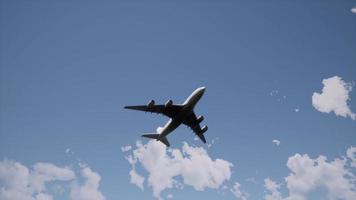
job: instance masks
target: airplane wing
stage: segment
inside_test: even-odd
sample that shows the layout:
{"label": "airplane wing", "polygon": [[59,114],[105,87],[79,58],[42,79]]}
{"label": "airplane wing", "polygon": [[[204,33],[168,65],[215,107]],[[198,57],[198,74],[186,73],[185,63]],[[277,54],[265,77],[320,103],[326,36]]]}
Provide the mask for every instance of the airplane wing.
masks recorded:
{"label": "airplane wing", "polygon": [[141,105],[137,106],[126,106],[123,108],[128,109],[137,110],[142,111],[154,113],[162,114],[170,118],[174,118],[177,114],[182,108],[182,106],[180,105],[172,105],[168,106],[162,105],[154,105],[150,106],[146,105]]}
{"label": "airplane wing", "polygon": [[201,128],[198,120],[194,112],[192,112],[186,119],[183,123],[184,124],[191,128],[196,135],[205,143],[206,143],[206,140],[203,134],[204,132]]}

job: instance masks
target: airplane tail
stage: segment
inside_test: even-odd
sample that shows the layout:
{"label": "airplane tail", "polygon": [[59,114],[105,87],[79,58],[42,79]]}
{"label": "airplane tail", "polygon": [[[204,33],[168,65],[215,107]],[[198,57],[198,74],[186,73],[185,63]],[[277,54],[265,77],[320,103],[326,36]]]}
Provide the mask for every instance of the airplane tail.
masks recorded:
{"label": "airplane tail", "polygon": [[170,146],[170,145],[166,137],[162,136],[164,137],[160,137],[160,134],[145,134],[141,136],[144,137],[158,140],[160,141],[168,147]]}

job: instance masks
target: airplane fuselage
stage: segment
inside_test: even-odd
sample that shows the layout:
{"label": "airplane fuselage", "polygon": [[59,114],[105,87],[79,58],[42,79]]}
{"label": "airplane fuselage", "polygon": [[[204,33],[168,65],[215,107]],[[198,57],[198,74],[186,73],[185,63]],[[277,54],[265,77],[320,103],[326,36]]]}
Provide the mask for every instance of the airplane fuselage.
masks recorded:
{"label": "airplane fuselage", "polygon": [[205,91],[205,87],[201,87],[197,89],[186,99],[187,100],[183,103],[182,107],[183,106],[179,113],[176,117],[170,119],[166,124],[161,130],[159,133],[160,134],[159,138],[164,137],[165,137],[170,133],[173,131],[182,124],[187,117],[193,112],[194,108],[197,103],[201,98],[203,95]]}
{"label": "airplane fuselage", "polygon": [[196,116],[194,109],[199,100],[201,99],[205,91],[205,87],[200,87],[193,92],[186,100],[183,104],[173,104],[173,100],[168,100],[165,104],[157,105],[155,104],[154,100],[149,101],[147,105],[127,106],[123,107],[126,109],[137,110],[147,112],[155,113],[164,115],[170,118],[169,120],[162,129],[157,130],[157,133],[149,134],[143,134],[142,137],[159,140],[160,141],[167,146],[170,146],[169,142],[166,136],[173,131],[179,126],[183,124],[187,126],[201,139],[203,143],[206,143],[206,140],[203,134],[208,130],[208,126],[206,125],[201,128],[200,124],[204,119],[203,115]]}

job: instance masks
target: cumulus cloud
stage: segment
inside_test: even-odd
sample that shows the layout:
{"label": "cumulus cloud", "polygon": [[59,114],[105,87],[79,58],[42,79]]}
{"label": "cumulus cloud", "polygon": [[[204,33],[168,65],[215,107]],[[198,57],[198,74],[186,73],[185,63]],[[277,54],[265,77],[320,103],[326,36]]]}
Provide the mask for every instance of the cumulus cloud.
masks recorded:
{"label": "cumulus cloud", "polygon": [[336,159],[334,161],[328,162],[325,156],[320,156],[315,159],[310,158],[307,154],[303,155],[297,154],[288,159],[287,166],[292,172],[292,174],[285,178],[286,180],[290,195],[289,199],[305,199],[306,194],[312,190],[321,187],[327,189],[328,193],[328,197],[331,199],[345,199],[347,200],[356,199],[355,184],[353,183],[355,180],[352,174],[346,167],[346,160]]}
{"label": "cumulus cloud", "polygon": [[349,94],[352,90],[352,84],[344,82],[341,77],[335,76],[330,78],[322,80],[323,86],[322,93],[314,92],[312,96],[312,104],[314,108],[321,112],[326,113],[334,112],[338,116],[346,117],[350,117],[351,119],[355,120],[356,114],[351,111],[348,105],[349,98]]}
{"label": "cumulus cloud", "polygon": [[58,167],[52,164],[48,163],[38,163],[34,165],[32,171],[25,166],[18,162],[10,160],[4,160],[0,162],[0,179],[3,184],[0,191],[0,199],[3,200],[17,199],[18,200],[37,200],[52,199],[52,195],[44,193],[46,192],[45,184],[52,181],[68,181],[74,179],[75,175],[73,171],[67,167]]}
{"label": "cumulus cloud", "polygon": [[[53,195],[48,192],[46,186],[47,183],[53,183],[54,181],[58,181],[69,184],[73,183],[77,178],[74,171],[70,168],[66,166],[64,167],[59,167],[53,164],[49,163],[38,163],[34,164],[32,168],[28,168],[28,167],[18,162],[10,160],[4,160],[0,162],[0,182],[2,183],[0,191],[0,199],[3,200],[53,200]],[[97,186],[93,180],[93,176],[88,169],[83,169],[83,177],[86,178],[86,182],[84,186]],[[89,190],[85,191],[93,195],[93,188],[89,187]],[[72,197],[71,200],[80,200],[84,198],[80,198]],[[76,188],[71,187],[72,192]],[[95,199],[102,200],[104,199],[96,198]],[[86,198],[84,199],[90,200],[90,198]]]}
{"label": "cumulus cloud", "polygon": [[281,142],[279,140],[275,139],[273,139],[272,142],[273,143],[277,146],[279,146]]}
{"label": "cumulus cloud", "polygon": [[269,190],[271,194],[265,196],[266,200],[276,199],[293,200],[303,200],[307,199],[307,195],[315,189],[322,188],[326,190],[327,199],[336,200],[342,199],[345,200],[351,200],[356,199],[356,180],[354,174],[351,172],[346,158],[337,158],[328,162],[326,157],[321,155],[314,159],[309,157],[307,154],[302,155],[296,154],[293,156],[289,157],[287,164],[288,168],[291,172],[289,176],[285,177],[285,181],[290,195],[285,198],[282,198],[280,193],[278,190],[280,186],[271,180],[267,179],[265,181],[265,187]]}
{"label": "cumulus cloud", "polygon": [[244,191],[243,191],[239,188],[241,187],[240,183],[236,182],[235,183],[233,187],[232,189],[231,187],[231,191],[237,199],[243,200],[247,200],[248,196],[248,194]]}
{"label": "cumulus cloud", "polygon": [[[166,146],[156,141],[152,140],[144,145],[140,142],[137,142],[136,147],[128,157],[127,155],[127,159],[134,169],[137,164],[141,165],[148,173],[147,182],[149,186],[153,188],[153,194],[157,199],[162,199],[161,195],[160,195],[163,190],[174,187],[182,187],[183,183],[185,185],[191,186],[198,191],[202,191],[206,188],[218,189],[226,181],[230,179],[231,175],[231,169],[233,165],[229,162],[222,159],[212,159],[204,148],[190,146],[186,143],[183,144],[182,150],[178,149],[172,149],[169,151]],[[181,177],[181,179],[176,179],[176,177]],[[141,182],[138,186],[140,187]]]}

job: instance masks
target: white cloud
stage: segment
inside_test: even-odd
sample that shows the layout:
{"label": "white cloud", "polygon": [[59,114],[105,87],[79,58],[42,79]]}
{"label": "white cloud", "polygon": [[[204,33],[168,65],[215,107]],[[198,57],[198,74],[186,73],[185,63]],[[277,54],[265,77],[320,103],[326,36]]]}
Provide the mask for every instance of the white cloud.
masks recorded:
{"label": "white cloud", "polygon": [[105,198],[102,194],[98,189],[101,178],[99,174],[93,171],[87,166],[81,166],[81,172],[82,176],[86,179],[83,185],[80,185],[76,182],[72,184],[71,190],[70,194],[71,200],[105,200]]}
{"label": "white cloud", "polygon": [[36,163],[33,167],[33,172],[32,170],[31,175],[29,178],[30,183],[31,181],[31,185],[36,192],[40,192],[45,190],[45,184],[46,182],[59,181],[69,181],[75,178],[75,175],[73,171],[67,167],[58,167],[50,163]]}
{"label": "white cloud", "polygon": [[282,198],[278,190],[280,186],[271,180],[265,179],[265,186],[272,194],[264,196],[266,200],[274,199],[295,200],[303,200],[307,199],[307,195],[313,191],[320,188],[325,189],[327,197],[325,198],[332,200],[352,200],[356,199],[356,182],[355,175],[350,170],[347,164],[347,160],[344,156],[342,159],[338,158],[328,162],[326,157],[321,155],[314,159],[310,158],[307,154],[302,155],[296,154],[293,156],[289,157],[287,164],[288,168],[291,172],[289,176],[285,177],[285,180],[289,194],[286,198]]}
{"label": "white cloud", "polygon": [[129,173],[130,177],[130,183],[134,184],[135,185],[141,189],[142,190],[144,190],[143,184],[145,179],[144,177],[137,173],[135,169],[132,169],[132,171],[131,169]]}
{"label": "white cloud", "polygon": [[282,196],[280,192],[278,191],[280,187],[280,185],[268,178],[264,180],[264,187],[272,194],[266,194],[265,196],[265,200],[282,200]]}
{"label": "white cloud", "polygon": [[356,7],[352,7],[354,8],[351,8],[351,12],[356,14]]}
{"label": "white cloud", "polygon": [[[336,159],[328,163],[325,156],[320,156],[315,159],[311,159],[308,155],[304,155],[296,154],[288,159],[287,166],[292,172],[289,176],[285,178],[290,195],[289,199],[305,199],[306,194],[312,190],[321,187],[327,189],[328,193],[328,197],[331,199],[343,199],[347,200],[356,199],[355,184],[353,183],[355,180],[352,174],[345,166],[347,160]],[[353,178],[347,178],[351,176]]]}
{"label": "white cloud", "polygon": [[352,147],[352,145],[347,151],[346,156],[347,154],[347,156],[351,161],[351,167],[356,167],[356,147]]}
{"label": "white cloud", "polygon": [[321,112],[327,113],[334,112],[337,116],[348,117],[348,116],[354,120],[356,119],[356,114],[351,111],[347,103],[349,99],[349,94],[352,90],[352,85],[343,81],[341,77],[335,76],[330,78],[322,80],[323,86],[322,93],[314,92],[312,98],[312,104],[314,108]]}
{"label": "white cloud", "polygon": [[167,199],[172,199],[173,198],[173,194],[168,194],[167,197]]}
{"label": "white cloud", "polygon": [[235,183],[232,189],[231,190],[231,191],[237,199],[243,200],[247,200],[248,196],[248,194],[244,191],[243,191],[239,188],[241,187],[240,183],[236,182]]}
{"label": "white cloud", "polygon": [[20,163],[8,160],[0,161],[0,178],[2,185],[0,192],[0,200],[9,200],[13,199],[24,200],[35,200],[35,197],[33,195],[34,191],[30,188],[29,183],[30,172],[27,168]]}
{"label": "white cloud", "polygon": [[132,146],[131,145],[128,145],[121,147],[122,152],[126,152],[131,150],[132,148]]}
{"label": "white cloud", "polygon": [[[210,157],[205,149],[200,147],[193,147],[184,142],[182,149],[174,149],[170,151],[167,150],[166,146],[156,141],[152,140],[144,145],[138,142],[131,155],[126,158],[135,170],[135,164],[140,164],[148,173],[148,184],[153,190],[153,194],[157,199],[162,199],[160,195],[163,190],[174,187],[181,187],[183,182],[184,185],[192,186],[195,190],[202,191],[206,188],[218,189],[226,181],[230,179],[231,175],[231,169],[233,165],[229,162],[222,159],[216,159],[214,160]],[[174,178],[179,176],[182,178],[182,183]]]}
{"label": "white cloud", "polygon": [[273,139],[272,142],[273,143],[278,146],[279,146],[281,142],[279,140],[275,139]]}
{"label": "white cloud", "polygon": [[17,199],[18,200],[48,200],[52,199],[52,195],[44,193],[46,192],[45,184],[53,181],[68,181],[74,179],[75,175],[73,171],[67,167],[58,167],[52,164],[48,163],[39,163],[35,164],[32,170],[29,169],[25,166],[18,162],[10,160],[4,160],[0,162],[0,180],[3,184],[0,191],[0,199],[3,200]]}
{"label": "white cloud", "polygon": [[41,163],[41,162],[34,164],[32,168],[27,167],[18,162],[9,160],[0,161],[0,181],[2,184],[0,190],[0,200],[53,200],[53,196],[47,191],[46,184],[59,181],[62,183],[71,185],[71,193],[79,189],[94,198],[80,198],[80,196],[73,196],[70,200],[79,200],[84,199],[89,200],[93,199],[98,200],[103,200],[106,198],[100,198],[100,195],[97,195],[98,191],[95,191],[98,187],[100,176],[86,167],[82,169],[82,175],[86,180],[84,186],[79,186],[76,184],[77,178],[74,171],[68,167],[59,167],[50,163]]}

